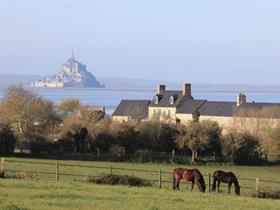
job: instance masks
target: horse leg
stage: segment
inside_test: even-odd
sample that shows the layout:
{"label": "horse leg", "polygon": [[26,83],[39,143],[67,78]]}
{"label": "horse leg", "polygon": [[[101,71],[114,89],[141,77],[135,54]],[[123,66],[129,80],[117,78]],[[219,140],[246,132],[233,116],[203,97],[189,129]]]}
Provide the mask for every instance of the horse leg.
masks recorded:
{"label": "horse leg", "polygon": [[212,192],[216,191],[216,181],[214,177],[212,185]]}
{"label": "horse leg", "polygon": [[217,187],[218,189],[219,194],[220,192],[219,188],[220,186],[220,181],[218,181]]}
{"label": "horse leg", "polygon": [[178,191],[180,190],[179,186],[180,182],[180,179],[178,179],[176,183],[176,187]]}
{"label": "horse leg", "polygon": [[230,190],[232,183],[231,181],[228,185],[228,193],[230,193]]}
{"label": "horse leg", "polygon": [[194,183],[194,181],[192,181],[191,186],[191,193],[193,191]]}

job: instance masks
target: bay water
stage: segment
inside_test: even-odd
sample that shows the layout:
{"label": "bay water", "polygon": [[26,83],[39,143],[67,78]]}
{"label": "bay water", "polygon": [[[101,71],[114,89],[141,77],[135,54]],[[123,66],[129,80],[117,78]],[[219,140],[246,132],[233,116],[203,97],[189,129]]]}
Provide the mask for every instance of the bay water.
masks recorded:
{"label": "bay water", "polygon": [[[56,103],[58,103],[65,99],[72,98],[78,99],[83,104],[93,106],[97,108],[102,107],[106,107],[106,114],[112,114],[115,109],[122,99],[131,99],[133,100],[138,99],[151,100],[156,93],[156,89],[140,89],[106,88],[39,88],[30,88],[33,92],[47,99],[51,100]],[[239,91],[232,89],[223,90],[215,89],[193,89],[192,94],[195,99],[204,99],[212,101],[236,101],[236,96]],[[246,91],[241,91],[247,95],[247,101],[264,102],[276,103],[280,103],[280,90],[244,90]],[[5,90],[3,87],[0,91],[0,100],[4,99]]]}

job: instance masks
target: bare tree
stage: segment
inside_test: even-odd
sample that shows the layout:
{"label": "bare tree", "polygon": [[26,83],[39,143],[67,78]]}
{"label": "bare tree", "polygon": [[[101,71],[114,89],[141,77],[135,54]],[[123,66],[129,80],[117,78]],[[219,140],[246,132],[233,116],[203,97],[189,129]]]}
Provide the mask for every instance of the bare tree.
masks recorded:
{"label": "bare tree", "polygon": [[273,144],[270,137],[271,130],[276,127],[279,123],[280,115],[280,106],[268,107],[263,107],[259,109],[252,109],[246,108],[240,109],[236,112],[232,123],[229,127],[229,131],[242,132],[248,132],[252,135],[257,137],[260,142],[260,150],[263,154],[267,155]]}

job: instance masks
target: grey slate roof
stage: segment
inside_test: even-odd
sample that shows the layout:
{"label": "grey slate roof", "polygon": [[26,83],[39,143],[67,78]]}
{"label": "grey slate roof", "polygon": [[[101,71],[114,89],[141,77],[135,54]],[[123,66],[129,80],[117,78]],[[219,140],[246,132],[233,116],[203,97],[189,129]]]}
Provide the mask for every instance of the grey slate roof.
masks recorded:
{"label": "grey slate roof", "polygon": [[203,117],[203,115],[208,116],[222,116],[229,117],[233,116],[239,111],[243,109],[252,109],[259,110],[265,107],[276,107],[274,106],[280,107],[280,104],[278,103],[253,103],[249,102],[242,104],[239,106],[238,107],[236,102],[211,101],[206,101],[198,110]]}
{"label": "grey slate roof", "polygon": [[257,103],[254,102],[250,103],[245,103],[241,105],[240,104],[240,108],[253,109],[260,109],[266,107],[279,107],[280,105],[280,103]]}
{"label": "grey slate roof", "polygon": [[206,101],[207,100],[201,100],[187,99],[183,99],[180,103],[177,110],[177,113],[190,114],[192,114],[194,111],[199,109]]}
{"label": "grey slate roof", "polygon": [[237,107],[236,102],[232,102],[214,101],[206,101],[198,110],[201,116],[205,115],[206,116],[233,116],[235,112]]}
{"label": "grey slate roof", "polygon": [[[166,90],[160,94],[162,97],[158,104],[155,103],[155,97],[154,97],[149,106],[152,107],[177,107],[182,99],[188,99],[186,98],[193,99],[193,97],[188,95],[184,95],[183,96],[182,91],[180,91]],[[170,104],[170,97],[175,95],[178,96],[174,103],[175,104]]]}
{"label": "grey slate roof", "polygon": [[113,113],[112,116],[130,116],[141,115],[141,117],[146,118],[148,117],[148,105],[149,105],[151,101],[149,100],[122,100],[118,106]]}

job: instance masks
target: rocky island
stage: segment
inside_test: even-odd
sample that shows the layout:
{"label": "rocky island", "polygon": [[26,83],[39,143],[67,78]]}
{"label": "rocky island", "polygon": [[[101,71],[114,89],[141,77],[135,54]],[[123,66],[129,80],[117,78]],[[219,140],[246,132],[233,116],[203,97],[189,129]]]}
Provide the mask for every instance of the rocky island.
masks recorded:
{"label": "rocky island", "polygon": [[61,70],[56,74],[49,76],[42,80],[33,81],[31,84],[32,87],[49,87],[53,88],[70,87],[85,87],[104,88],[105,86],[99,83],[99,82],[93,74],[86,69],[86,65],[85,65],[81,63],[76,60],[73,51],[72,54],[65,64],[63,64]]}

